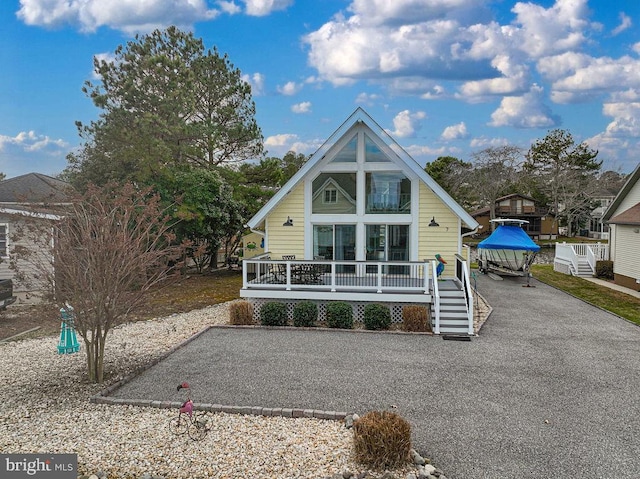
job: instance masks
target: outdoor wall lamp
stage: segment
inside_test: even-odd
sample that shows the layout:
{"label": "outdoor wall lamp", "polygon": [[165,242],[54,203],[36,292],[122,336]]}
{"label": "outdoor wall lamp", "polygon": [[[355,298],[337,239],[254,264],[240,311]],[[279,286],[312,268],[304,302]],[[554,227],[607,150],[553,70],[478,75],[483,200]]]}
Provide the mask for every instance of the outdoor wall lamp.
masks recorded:
{"label": "outdoor wall lamp", "polygon": [[440,225],[435,221],[435,217],[433,216],[431,221],[430,222],[428,226],[431,227],[437,227]]}
{"label": "outdoor wall lamp", "polygon": [[293,221],[288,215],[286,222],[283,223],[283,226],[293,226]]}

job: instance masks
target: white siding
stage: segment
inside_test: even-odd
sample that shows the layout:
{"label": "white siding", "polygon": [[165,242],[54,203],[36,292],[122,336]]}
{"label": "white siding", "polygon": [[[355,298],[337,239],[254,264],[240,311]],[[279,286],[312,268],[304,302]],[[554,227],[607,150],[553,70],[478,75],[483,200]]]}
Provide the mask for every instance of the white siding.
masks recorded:
{"label": "white siding", "polygon": [[626,276],[631,278],[640,279],[640,255],[637,253],[640,252],[640,232],[635,232],[639,230],[638,226],[619,225],[615,225],[616,237],[616,254],[614,262],[614,273]]}

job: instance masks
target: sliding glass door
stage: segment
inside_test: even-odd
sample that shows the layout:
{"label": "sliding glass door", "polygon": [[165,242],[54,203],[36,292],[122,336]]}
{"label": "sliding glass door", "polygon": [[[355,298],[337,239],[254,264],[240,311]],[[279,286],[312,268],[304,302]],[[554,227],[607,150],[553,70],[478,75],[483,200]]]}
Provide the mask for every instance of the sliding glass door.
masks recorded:
{"label": "sliding glass door", "polygon": [[[366,225],[366,257],[367,261],[405,261],[409,260],[409,225]],[[389,273],[401,273],[405,267],[399,266],[390,267]]]}
{"label": "sliding glass door", "polygon": [[[339,261],[351,261],[355,260],[356,243],[356,225],[314,225],[313,234],[313,251],[315,259],[323,259]],[[346,265],[338,268],[338,272],[355,272],[355,267],[352,265]]]}

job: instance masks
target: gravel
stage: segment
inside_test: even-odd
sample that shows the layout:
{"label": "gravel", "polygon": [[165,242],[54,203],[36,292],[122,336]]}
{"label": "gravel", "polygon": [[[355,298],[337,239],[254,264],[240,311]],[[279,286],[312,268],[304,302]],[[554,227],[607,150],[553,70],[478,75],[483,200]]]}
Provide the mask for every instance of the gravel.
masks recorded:
{"label": "gravel", "polygon": [[[93,404],[88,399],[106,386],[87,383],[84,347],[79,354],[57,355],[57,338],[48,337],[0,344],[0,450],[4,453],[77,453],[79,474],[99,473],[109,478],[162,476],[174,479],[199,477],[260,478],[310,478],[327,477],[346,471],[361,473],[364,469],[351,460],[352,434],[341,422],[316,419],[249,416],[209,412],[210,431],[203,441],[192,441],[186,436],[173,436],[168,428],[169,420],[175,416],[176,410]],[[228,303],[191,312],[117,327],[108,335],[105,356],[106,383],[112,383],[163,355],[172,347],[209,326],[228,322]],[[399,478],[407,472],[398,471]]]}

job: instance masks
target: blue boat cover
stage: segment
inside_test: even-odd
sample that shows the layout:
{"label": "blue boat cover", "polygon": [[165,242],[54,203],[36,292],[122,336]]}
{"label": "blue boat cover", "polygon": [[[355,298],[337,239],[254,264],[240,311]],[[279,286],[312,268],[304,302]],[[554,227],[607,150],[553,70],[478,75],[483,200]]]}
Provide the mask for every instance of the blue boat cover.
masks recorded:
{"label": "blue boat cover", "polygon": [[494,249],[523,250],[537,252],[540,250],[540,246],[534,243],[528,235],[520,226],[508,225],[499,225],[497,229],[487,238],[479,243],[477,247],[484,249]]}

